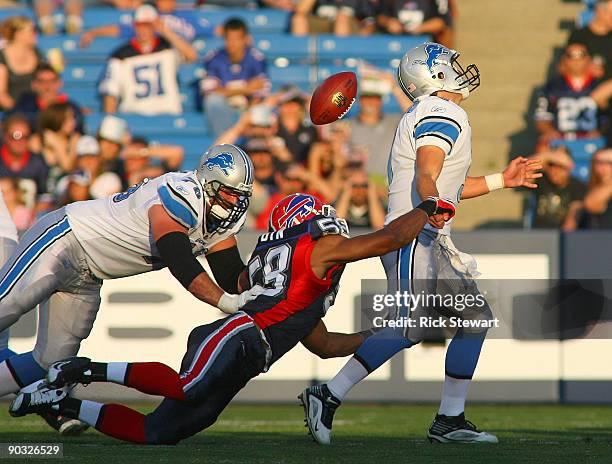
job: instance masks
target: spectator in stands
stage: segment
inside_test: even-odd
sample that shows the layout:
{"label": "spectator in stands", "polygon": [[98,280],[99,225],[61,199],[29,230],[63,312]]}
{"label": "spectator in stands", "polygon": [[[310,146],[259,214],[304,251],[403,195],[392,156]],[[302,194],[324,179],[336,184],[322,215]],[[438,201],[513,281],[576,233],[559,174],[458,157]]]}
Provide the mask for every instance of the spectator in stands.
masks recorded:
{"label": "spectator in stands", "polygon": [[100,148],[100,154],[102,162],[102,169],[105,171],[113,172],[119,176],[122,180],[124,188],[128,186],[125,180],[125,173],[122,159],[120,157],[121,148],[129,141],[130,137],[126,121],[113,115],[107,115],[101,122],[97,132],[97,138]]}
{"label": "spectator in stands", "polygon": [[76,131],[77,125],[74,111],[68,103],[53,103],[39,114],[38,131],[32,138],[30,146],[34,151],[41,153],[49,170],[48,181],[46,191],[53,192],[60,177],[70,172],[75,168],[77,155],[76,147],[80,134]]}
{"label": "spectator in stands", "polygon": [[346,182],[343,190],[336,204],[336,208],[338,216],[345,219],[350,227],[366,227],[374,229],[381,229],[384,225],[385,212],[378,197],[376,186],[368,180],[367,174],[363,171],[356,171]]}
{"label": "spectator in stands", "polygon": [[604,125],[603,123],[602,132],[607,140],[607,146],[612,148],[612,79],[609,79],[602,83],[593,90],[590,95],[596,103],[599,108],[601,113],[606,115]]}
{"label": "spectator in stands", "polygon": [[329,203],[332,199],[326,195],[326,186],[321,183],[319,177],[311,173],[302,166],[298,164],[291,164],[287,165],[280,165],[275,174],[275,181],[278,187],[277,192],[271,195],[266,206],[258,216],[256,222],[255,227],[260,230],[266,230],[268,226],[268,220],[271,212],[276,203],[286,196],[295,193],[302,192],[311,194],[319,198],[325,203]]}
{"label": "spectator in stands", "polygon": [[[162,22],[168,28],[188,42],[192,42],[197,37],[207,37],[220,34],[220,30],[212,25],[204,18],[202,14],[193,10],[177,10],[177,0],[157,0],[155,4]],[[134,28],[133,24],[110,24],[91,29],[82,34],[80,40],[80,46],[86,49],[97,37],[115,37],[130,38],[134,36]]]}
{"label": "spectator in stands", "polygon": [[69,99],[67,95],[60,92],[63,84],[60,76],[55,69],[47,64],[42,64],[37,70],[31,86],[33,90],[23,94],[15,106],[14,111],[26,115],[29,119],[31,127],[36,126],[40,112],[55,103],[67,103],[73,111],[77,121],[77,131],[83,133],[84,124],[82,111],[79,105],[75,102]]}
{"label": "spectator in stands", "polygon": [[126,145],[121,154],[123,161],[125,172],[125,178],[129,186],[139,182],[145,178],[154,178],[167,172],[180,170],[179,169],[183,159],[184,151],[181,146],[171,145],[150,144],[144,137],[133,137],[130,143]]}
{"label": "spectator in stands", "polygon": [[397,99],[402,110],[406,111],[411,105],[410,101],[396,83],[396,78],[389,73],[380,73],[372,79],[364,75],[360,78],[359,111],[356,118],[348,120],[350,127],[350,144],[354,147],[364,149],[367,155],[365,166],[366,173],[379,184],[385,185],[387,174],[387,162],[392,143],[400,116],[395,114],[384,114],[383,109],[383,98],[390,93]]}
{"label": "spectator in stands", "polygon": [[588,191],[585,196],[583,201],[585,213],[583,220],[583,227],[590,229],[601,229],[612,230],[612,149],[605,149],[597,152],[592,158],[591,175]]}
{"label": "spectator in stands", "polygon": [[290,153],[291,153],[293,161],[306,165],[308,160],[308,155],[312,146],[318,139],[318,134],[315,128],[306,117],[306,96],[297,88],[286,88],[281,91],[278,96],[278,112],[279,114],[277,135]]}
{"label": "spectator in stands", "polygon": [[375,31],[375,10],[370,0],[299,0],[292,18],[292,34],[301,35],[325,33],[332,33],[338,36],[346,36],[354,34],[369,35]]}
{"label": "spectator in stands", "polygon": [[[34,0],[34,10],[38,19],[39,30],[46,35],[53,35],[58,33],[58,29],[65,31],[66,34],[73,35],[79,34],[83,28],[83,4],[82,0],[65,0],[62,2],[51,0]],[[63,3],[63,15],[59,15],[55,13],[57,6]],[[60,19],[62,24],[55,24]]]}
{"label": "spectator in stands", "polygon": [[134,38],[115,51],[108,62],[106,74],[100,86],[100,92],[103,97],[103,108],[106,113],[125,112],[147,115],[164,114],[180,114],[182,109],[177,77],[178,64],[182,61],[194,61],[197,57],[197,53],[193,47],[164,24],[159,18],[156,9],[149,5],[143,5],[137,9],[134,18]]}
{"label": "spectator in stands", "polygon": [[123,185],[121,180],[117,174],[113,172],[104,172],[99,143],[94,137],[87,135],[80,137],[77,143],[76,148],[77,159],[76,164],[76,170],[86,175],[89,181],[89,190],[91,198],[101,198],[121,191]]}
{"label": "spectator in stands", "polygon": [[18,178],[4,177],[0,177],[0,191],[3,197],[3,199],[19,234],[27,230],[35,221],[34,210],[26,206],[23,192],[20,187],[20,181]]}
{"label": "spectator in stands", "polygon": [[448,1],[432,0],[381,0],[377,22],[380,29],[386,33],[400,35],[404,34],[417,35],[431,35],[441,44],[452,48],[452,34],[447,33],[452,27],[452,18]]}
{"label": "spectator in stands", "polygon": [[49,169],[44,160],[40,155],[32,153],[28,148],[29,140],[31,133],[27,118],[19,114],[13,114],[6,119],[3,124],[3,144],[0,148],[0,177],[6,177],[32,180],[35,185],[35,190],[37,195],[41,195],[46,192]]}
{"label": "spectator in stands", "polygon": [[0,109],[5,111],[13,109],[16,103],[24,93],[29,92],[37,69],[43,60],[42,56],[36,47],[37,37],[34,24],[30,19],[22,16],[8,17],[1,25],[1,32],[6,44],[0,52]]}
{"label": "spectator in stands", "polygon": [[593,58],[592,67],[594,74],[597,78],[612,79],[612,0],[597,0],[594,16],[587,26],[572,32],[568,40],[568,45],[579,43],[585,46]]}
{"label": "spectator in stands", "polygon": [[263,139],[253,138],[248,140],[244,146],[245,151],[248,153],[252,160],[254,168],[254,178],[266,191],[268,195],[276,192],[278,188],[275,177],[276,170],[284,164],[276,158],[274,156],[270,150],[268,143]]}
{"label": "spectator in stands", "polygon": [[78,201],[83,201],[92,199],[90,194],[91,180],[88,175],[80,171],[76,171],[62,179],[61,183],[58,184],[56,191],[56,207],[60,207]]}
{"label": "spectator in stands", "polygon": [[552,78],[546,85],[543,92],[538,98],[535,112],[536,128],[540,136],[538,143],[538,150],[547,150],[550,140],[568,137],[595,137],[600,135],[598,131],[599,119],[597,104],[590,96],[591,92],[597,87],[600,81],[594,77],[591,71],[591,59],[586,48],[583,44],[575,43],[567,46],[560,62],[561,74]]}
{"label": "spectator in stands", "polygon": [[541,159],[543,163],[543,176],[538,183],[538,188],[533,195],[533,206],[531,224],[532,228],[550,228],[554,229],[565,228],[571,229],[572,227],[567,221],[571,222],[574,218],[573,213],[580,207],[587,187],[579,180],[571,175],[574,164],[572,159],[563,147],[557,150],[539,153],[534,157]]}
{"label": "spectator in stands", "polygon": [[204,60],[205,76],[201,82],[201,91],[204,97],[204,107],[211,130],[215,135],[219,135],[233,125],[239,114],[245,110],[251,101],[258,99],[266,95],[270,87],[264,55],[250,45],[251,39],[246,25],[240,18],[230,18],[223,25],[223,35],[225,44],[224,48],[209,53]]}

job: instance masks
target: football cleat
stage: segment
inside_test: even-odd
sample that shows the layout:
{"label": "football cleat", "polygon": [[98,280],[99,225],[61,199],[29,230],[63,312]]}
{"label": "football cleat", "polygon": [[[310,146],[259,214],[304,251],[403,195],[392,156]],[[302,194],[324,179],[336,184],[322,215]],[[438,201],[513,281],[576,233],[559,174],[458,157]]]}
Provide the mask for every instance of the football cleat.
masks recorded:
{"label": "football cleat", "polygon": [[77,383],[86,384],[91,383],[91,370],[89,369],[91,360],[85,357],[72,357],[53,363],[49,368],[47,374],[47,385],[51,388],[61,388],[67,385],[72,385]]}
{"label": "football cleat", "polygon": [[465,419],[464,412],[457,416],[448,416],[437,414],[435,419],[429,429],[427,435],[428,439],[432,443],[498,443],[497,437],[489,433],[478,430],[476,426],[471,422]]}
{"label": "football cleat", "polygon": [[50,427],[58,431],[61,436],[79,436],[89,428],[90,426],[76,419],[69,418],[61,415],[57,415],[54,410],[48,410],[37,413]]}
{"label": "football cleat", "polygon": [[305,421],[311,435],[316,442],[323,445],[330,444],[331,440],[332,425],[334,413],[341,403],[328,389],[327,385],[323,385],[310,387],[304,390],[298,397],[304,407],[305,417]]}
{"label": "football cleat", "polygon": [[31,413],[36,413],[51,409],[58,409],[58,403],[69,395],[70,388],[67,387],[58,389],[48,387],[45,380],[40,380],[24,391],[19,392],[9,407],[9,412],[12,417],[21,417]]}

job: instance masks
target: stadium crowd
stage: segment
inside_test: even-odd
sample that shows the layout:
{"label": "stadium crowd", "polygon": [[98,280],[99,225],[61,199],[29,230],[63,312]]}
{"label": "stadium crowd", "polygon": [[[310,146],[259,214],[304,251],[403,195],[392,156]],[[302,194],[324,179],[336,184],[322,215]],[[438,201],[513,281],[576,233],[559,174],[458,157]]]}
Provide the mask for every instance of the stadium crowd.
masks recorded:
{"label": "stadium crowd", "polygon": [[[202,130],[213,136],[216,143],[238,143],[252,156],[256,178],[247,226],[263,230],[272,204],[287,194],[305,190],[334,205],[351,226],[382,228],[386,195],[387,156],[400,115],[383,112],[383,101],[394,100],[398,109],[405,111],[411,104],[398,86],[391,71],[367,64],[359,65],[360,91],[358,110],[353,117],[330,126],[314,127],[308,119],[309,95],[297,85],[278,85],[271,76],[265,51],[255,47],[247,24],[238,13],[219,23],[207,20],[207,11],[214,7],[271,8],[291,13],[287,33],[295,35],[332,33],[338,36],[382,34],[428,36],[448,46],[453,46],[453,18],[457,11],[454,0],[264,0],[199,1],[196,8],[168,0],[156,0],[154,5],[135,0],[111,0],[111,7],[133,11],[132,23],[110,23],[88,28],[82,19],[84,8],[82,0],[34,0],[34,19],[19,15],[5,19],[0,30],[4,41],[0,50],[0,106],[4,114],[0,152],[0,187],[20,232],[28,228],[43,212],[73,201],[108,196],[143,180],[182,167],[185,154],[182,146],[149,141],[139,133],[139,127],[128,127],[126,115],[180,115],[184,107],[178,73],[186,63],[196,62],[202,73],[194,96],[204,114],[201,120]],[[534,116],[538,135],[534,154],[545,162],[545,177],[525,210],[528,226],[551,228],[612,228],[612,152],[609,147],[610,128],[612,0],[598,1],[591,5],[593,16],[585,26],[572,32],[554,75],[540,94]],[[55,48],[44,55],[36,46],[55,34],[78,34],[78,46],[85,51],[102,38],[116,38],[123,43],[109,52],[104,74],[89,92],[98,94],[104,114],[97,127],[87,127],[86,118],[95,110],[62,92],[65,59]],[[223,45],[199,59],[195,39],[204,37],[221,38]],[[589,184],[576,177],[578,163],[588,164]],[[577,153],[592,139],[600,149],[594,154]]]}

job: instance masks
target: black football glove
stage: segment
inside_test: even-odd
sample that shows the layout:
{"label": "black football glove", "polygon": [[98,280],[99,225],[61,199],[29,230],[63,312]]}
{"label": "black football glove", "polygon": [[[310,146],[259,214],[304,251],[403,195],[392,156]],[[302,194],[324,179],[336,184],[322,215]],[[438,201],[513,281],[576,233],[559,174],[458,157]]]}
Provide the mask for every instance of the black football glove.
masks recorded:
{"label": "black football glove", "polygon": [[450,218],[454,217],[455,213],[455,206],[453,202],[449,200],[441,199],[437,197],[430,196],[416,207],[426,212],[429,216],[433,216],[438,214],[442,214],[449,213]]}

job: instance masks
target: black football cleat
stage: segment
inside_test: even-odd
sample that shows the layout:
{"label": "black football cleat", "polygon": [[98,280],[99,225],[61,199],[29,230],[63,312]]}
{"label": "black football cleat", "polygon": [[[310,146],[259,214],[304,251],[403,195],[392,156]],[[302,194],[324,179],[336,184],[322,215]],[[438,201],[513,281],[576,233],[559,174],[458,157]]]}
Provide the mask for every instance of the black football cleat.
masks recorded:
{"label": "black football cleat", "polygon": [[334,397],[326,385],[322,385],[310,387],[304,390],[298,397],[304,408],[306,424],[313,439],[318,443],[324,445],[330,444],[333,418],[335,412],[342,402]]}
{"label": "black football cleat", "polygon": [[47,384],[53,388],[61,388],[67,385],[73,385],[78,383],[86,385],[91,383],[91,372],[90,368],[91,360],[85,357],[72,357],[53,363],[49,368],[47,374]]}
{"label": "black football cleat", "polygon": [[427,435],[428,438],[431,443],[498,443],[497,437],[487,432],[481,431],[471,422],[465,419],[464,412],[457,416],[448,416],[437,414],[435,419],[429,429]]}

